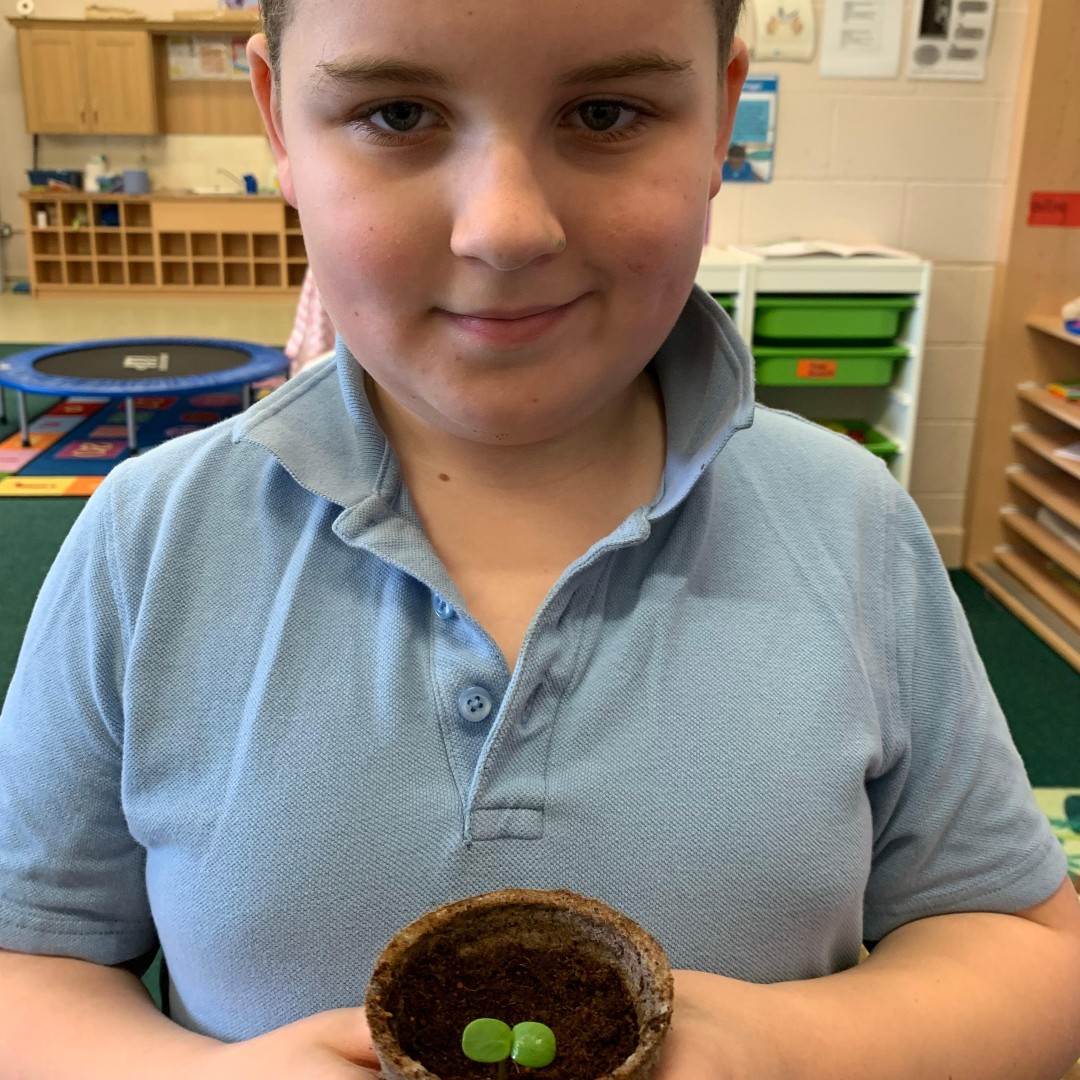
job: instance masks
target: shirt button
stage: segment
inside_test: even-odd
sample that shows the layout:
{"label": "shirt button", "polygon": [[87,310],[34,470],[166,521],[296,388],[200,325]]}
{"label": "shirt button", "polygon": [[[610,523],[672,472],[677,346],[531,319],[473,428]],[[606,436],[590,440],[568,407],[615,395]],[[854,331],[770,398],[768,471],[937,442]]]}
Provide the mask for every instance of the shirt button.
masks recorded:
{"label": "shirt button", "polygon": [[452,620],[456,615],[456,611],[450,604],[443,599],[436,596],[433,603],[434,610],[437,616],[443,620]]}
{"label": "shirt button", "polygon": [[486,720],[493,710],[493,701],[488,691],[482,687],[472,686],[462,691],[459,695],[457,701],[458,710],[463,719],[474,723],[478,723]]}

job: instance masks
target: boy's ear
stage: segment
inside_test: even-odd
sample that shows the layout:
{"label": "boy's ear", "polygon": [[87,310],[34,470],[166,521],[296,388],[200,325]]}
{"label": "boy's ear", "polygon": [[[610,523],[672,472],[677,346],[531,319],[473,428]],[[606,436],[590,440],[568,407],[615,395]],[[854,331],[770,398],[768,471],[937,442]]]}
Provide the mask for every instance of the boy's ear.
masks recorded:
{"label": "boy's ear", "polygon": [[270,61],[265,34],[259,33],[251,36],[247,44],[247,51],[252,89],[268,135],[272,152],[275,158],[281,192],[286,201],[292,206],[296,206],[283,128],[279,96]]}
{"label": "boy's ear", "polygon": [[713,165],[710,189],[710,199],[716,196],[721,186],[723,164],[727,154],[734,126],[736,112],[742,88],[747,76],[749,65],[749,54],[744,41],[736,36],[733,41],[726,68],[721,77],[723,84],[718,110],[717,139],[714,148]]}

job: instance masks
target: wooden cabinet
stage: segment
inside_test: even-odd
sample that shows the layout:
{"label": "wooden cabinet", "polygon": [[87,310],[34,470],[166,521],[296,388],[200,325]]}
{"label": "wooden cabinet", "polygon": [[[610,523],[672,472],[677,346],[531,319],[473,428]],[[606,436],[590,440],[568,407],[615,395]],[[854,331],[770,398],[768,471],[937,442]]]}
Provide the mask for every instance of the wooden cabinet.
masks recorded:
{"label": "wooden cabinet", "polygon": [[147,31],[122,29],[90,30],[75,28],[23,25],[17,28],[18,45],[27,131],[42,134],[156,134],[160,128],[151,39]]}
{"label": "wooden cabinet", "polygon": [[301,286],[308,263],[297,213],[280,198],[195,196],[162,193],[143,196],[39,192],[23,193],[30,246],[31,286],[35,295],[86,293],[227,293],[233,295],[272,295],[293,292]]}
{"label": "wooden cabinet", "polygon": [[1067,334],[1059,311],[1064,303],[1080,293],[1080,229],[1065,216],[1056,225],[1030,213],[1042,193],[1080,193],[1080,5],[1074,0],[1033,0],[1009,182],[1009,211],[1004,258],[997,271],[968,502],[966,567],[1007,607],[1080,671],[1080,551],[1061,538],[1080,528],[1080,464],[1056,451],[1080,442],[1080,405],[1048,393],[1046,384],[1080,380],[1080,336]]}

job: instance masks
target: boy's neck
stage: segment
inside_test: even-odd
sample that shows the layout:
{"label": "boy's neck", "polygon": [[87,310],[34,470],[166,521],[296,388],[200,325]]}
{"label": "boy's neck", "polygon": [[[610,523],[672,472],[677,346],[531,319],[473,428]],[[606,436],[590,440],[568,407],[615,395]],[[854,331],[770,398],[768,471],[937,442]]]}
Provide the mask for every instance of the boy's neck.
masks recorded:
{"label": "boy's neck", "polygon": [[662,394],[651,371],[646,370],[619,396],[589,421],[557,437],[523,445],[498,445],[464,439],[431,426],[397,404],[369,378],[365,379],[373,411],[398,457],[407,486],[416,497],[426,490],[483,492],[489,496],[549,505],[580,497],[619,478],[619,487],[649,489],[649,497],[654,494],[662,475],[666,444]]}

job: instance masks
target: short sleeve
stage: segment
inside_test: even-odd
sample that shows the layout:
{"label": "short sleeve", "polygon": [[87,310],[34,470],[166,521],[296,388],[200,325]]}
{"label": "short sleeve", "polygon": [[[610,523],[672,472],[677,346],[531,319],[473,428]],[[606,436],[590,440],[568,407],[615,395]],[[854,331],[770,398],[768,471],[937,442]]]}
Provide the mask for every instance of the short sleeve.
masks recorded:
{"label": "short sleeve", "polygon": [[897,487],[892,495],[895,503],[887,625],[894,641],[895,707],[890,727],[884,732],[884,767],[868,784],[874,819],[873,864],[865,898],[864,937],[874,942],[904,923],[927,916],[960,911],[1016,912],[1040,904],[1058,888],[1066,875],[1064,855],[1046,819],[1035,802],[1030,783],[929,530],[909,496]]}
{"label": "short sleeve", "polygon": [[128,833],[122,808],[123,730],[122,696],[127,639],[113,571],[113,484],[107,482],[90,500],[62,546],[37,599],[0,719],[0,947],[22,952],[69,956],[105,964],[121,963],[150,951],[156,939],[146,894],[144,852]]}

